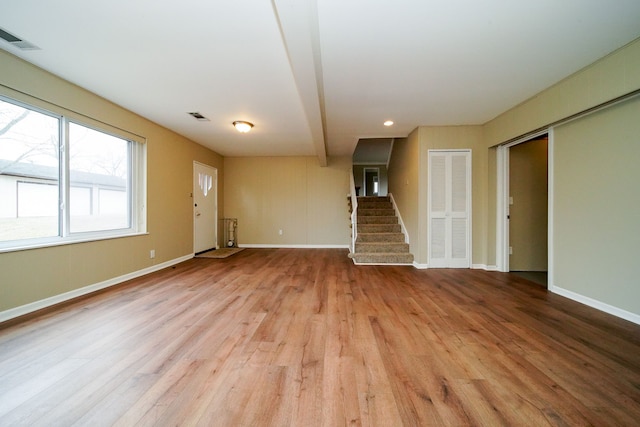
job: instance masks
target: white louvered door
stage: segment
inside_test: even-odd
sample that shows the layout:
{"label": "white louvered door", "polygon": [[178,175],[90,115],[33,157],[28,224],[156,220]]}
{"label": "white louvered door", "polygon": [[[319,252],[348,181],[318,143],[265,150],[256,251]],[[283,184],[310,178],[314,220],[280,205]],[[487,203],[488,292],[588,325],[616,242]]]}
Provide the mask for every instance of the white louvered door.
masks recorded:
{"label": "white louvered door", "polygon": [[428,232],[429,268],[469,268],[471,263],[470,248],[471,194],[471,150],[455,151],[430,150],[428,156],[429,186],[428,190],[429,212]]}

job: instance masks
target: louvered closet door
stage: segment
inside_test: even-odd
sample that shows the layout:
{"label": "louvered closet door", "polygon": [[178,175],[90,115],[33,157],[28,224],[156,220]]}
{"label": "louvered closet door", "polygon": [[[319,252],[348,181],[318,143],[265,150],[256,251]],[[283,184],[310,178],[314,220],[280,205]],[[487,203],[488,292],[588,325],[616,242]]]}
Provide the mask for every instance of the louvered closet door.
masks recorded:
{"label": "louvered closet door", "polygon": [[429,175],[429,268],[470,268],[470,263],[471,164],[471,151],[448,151],[430,150],[428,163]]}

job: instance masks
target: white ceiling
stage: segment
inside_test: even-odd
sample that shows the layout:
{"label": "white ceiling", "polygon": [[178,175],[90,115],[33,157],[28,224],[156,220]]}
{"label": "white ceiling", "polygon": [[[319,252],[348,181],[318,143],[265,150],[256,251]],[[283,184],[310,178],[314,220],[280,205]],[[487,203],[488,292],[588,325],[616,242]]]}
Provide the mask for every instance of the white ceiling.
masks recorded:
{"label": "white ceiling", "polygon": [[[402,137],[421,125],[481,124],[640,36],[640,0],[482,0],[383,0],[179,0],[56,0],[0,1],[0,27],[42,49],[24,52],[2,41],[0,47],[32,63],[227,156],[317,155],[322,165],[328,156],[351,155],[359,138]],[[250,134],[238,134],[230,124],[235,120],[249,120],[256,125]],[[197,110],[211,121],[199,122],[185,113]],[[386,118],[396,122],[389,128],[382,126]]]}

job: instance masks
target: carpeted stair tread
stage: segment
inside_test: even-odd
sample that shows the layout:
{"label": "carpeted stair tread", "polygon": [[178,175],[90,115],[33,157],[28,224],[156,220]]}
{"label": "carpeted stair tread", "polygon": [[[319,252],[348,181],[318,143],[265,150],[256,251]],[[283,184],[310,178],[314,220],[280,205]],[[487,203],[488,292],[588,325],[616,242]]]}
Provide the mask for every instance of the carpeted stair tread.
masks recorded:
{"label": "carpeted stair tread", "polygon": [[361,209],[393,209],[393,206],[391,202],[364,202],[358,204],[358,208]]}
{"label": "carpeted stair tread", "polygon": [[358,216],[357,221],[359,225],[364,224],[397,224],[398,222],[397,218],[394,214],[394,216],[364,216],[362,217]]}
{"label": "carpeted stair tread", "polygon": [[409,244],[402,242],[361,242],[355,244],[355,249],[356,253],[409,253]]}
{"label": "carpeted stair tread", "polygon": [[412,265],[414,258],[409,251],[409,245],[405,240],[405,236],[400,225],[390,197],[369,197],[357,197],[357,235],[354,252],[348,255],[357,264],[389,264]]}
{"label": "carpeted stair tread", "polygon": [[357,224],[358,233],[402,233],[400,224]]}
{"label": "carpeted stair tread", "polygon": [[412,265],[414,257],[409,253],[356,253],[348,255],[358,264],[362,263],[365,264],[405,264]]}
{"label": "carpeted stair tread", "polygon": [[394,233],[384,232],[382,233],[358,233],[356,241],[357,243],[364,242],[404,242],[405,238],[403,233]]}
{"label": "carpeted stair tread", "polygon": [[371,216],[395,216],[395,211],[392,209],[374,209],[376,208],[370,209],[362,209],[359,205],[357,213],[358,217]]}
{"label": "carpeted stair tread", "polygon": [[365,202],[363,203],[370,202],[391,202],[391,200],[390,196],[358,196],[357,199],[358,203]]}

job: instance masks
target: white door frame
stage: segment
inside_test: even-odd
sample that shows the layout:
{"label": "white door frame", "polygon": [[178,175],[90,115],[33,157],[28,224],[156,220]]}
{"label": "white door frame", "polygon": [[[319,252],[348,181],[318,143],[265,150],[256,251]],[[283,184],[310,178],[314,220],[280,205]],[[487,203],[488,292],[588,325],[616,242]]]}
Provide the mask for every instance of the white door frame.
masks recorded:
{"label": "white door frame", "polygon": [[538,132],[497,147],[497,211],[496,236],[496,267],[499,272],[509,272],[509,184],[509,151],[511,147],[531,140],[543,135],[548,135],[548,240],[548,287],[552,286],[553,270],[553,190],[553,127]]}
{"label": "white door frame", "polygon": [[214,167],[201,162],[193,161],[192,178],[193,179],[192,208],[194,222],[193,223],[193,249],[195,254],[197,250],[196,246],[197,240],[196,219],[195,193],[199,191],[198,184],[195,179],[195,171],[197,166],[203,166],[211,169],[214,171],[213,176],[213,180],[214,180],[212,188],[214,195],[215,206],[213,214],[214,218],[214,245],[215,249],[219,249],[218,238],[218,211],[218,169]]}

